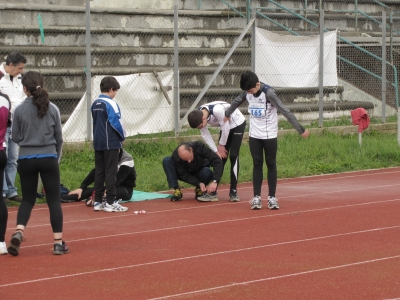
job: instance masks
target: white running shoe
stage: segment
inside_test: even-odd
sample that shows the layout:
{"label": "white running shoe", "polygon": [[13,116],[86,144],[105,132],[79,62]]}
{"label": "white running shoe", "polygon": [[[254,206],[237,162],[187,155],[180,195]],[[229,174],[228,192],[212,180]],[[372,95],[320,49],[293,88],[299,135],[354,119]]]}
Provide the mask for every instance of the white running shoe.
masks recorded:
{"label": "white running shoe", "polygon": [[117,200],[112,204],[105,203],[104,206],[103,210],[106,212],[124,212],[128,211],[128,208],[120,205]]}
{"label": "white running shoe", "polygon": [[103,211],[104,209],[104,203],[98,202],[94,202],[94,211]]}
{"label": "white running shoe", "polygon": [[251,205],[251,209],[254,210],[258,210],[262,208],[262,201],[260,196],[256,196],[249,201],[249,202]]}
{"label": "white running shoe", "polygon": [[7,247],[6,248],[6,243],[4,242],[0,242],[0,255],[3,255],[8,254]]}
{"label": "white running shoe", "polygon": [[273,209],[279,209],[278,199],[277,198],[272,196],[268,196],[268,208],[272,210]]}

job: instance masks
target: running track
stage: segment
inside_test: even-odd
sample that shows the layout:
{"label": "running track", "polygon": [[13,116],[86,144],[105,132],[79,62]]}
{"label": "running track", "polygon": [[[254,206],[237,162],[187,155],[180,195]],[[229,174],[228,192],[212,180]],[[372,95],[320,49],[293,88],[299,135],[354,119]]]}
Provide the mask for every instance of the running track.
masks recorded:
{"label": "running track", "polygon": [[[52,255],[52,237],[47,206],[41,205],[35,207],[18,257],[0,256],[0,299],[242,299],[400,299],[400,168],[385,169],[298,178],[278,181],[279,210],[269,211],[265,205],[260,211],[251,211],[248,201],[252,196],[252,183],[240,185],[239,192],[242,201],[234,204],[229,201],[227,185],[219,188],[219,203],[199,203],[193,199],[193,189],[183,190],[185,201],[173,203],[167,199],[128,203],[129,211],[125,213],[95,212],[81,203],[63,204],[64,216],[64,236],[70,248],[70,254],[59,256]],[[8,242],[14,229],[17,209],[13,208],[9,210],[9,220],[6,238]],[[145,214],[134,214],[134,210],[146,210]],[[267,186],[264,182],[263,199],[267,194]]]}

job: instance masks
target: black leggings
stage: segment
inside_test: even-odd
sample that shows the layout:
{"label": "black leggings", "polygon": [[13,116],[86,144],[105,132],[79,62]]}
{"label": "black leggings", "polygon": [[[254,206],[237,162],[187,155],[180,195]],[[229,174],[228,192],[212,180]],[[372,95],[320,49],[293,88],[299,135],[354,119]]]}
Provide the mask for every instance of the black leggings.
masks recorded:
{"label": "black leggings", "polygon": [[253,186],[254,196],[261,196],[261,191],[263,176],[263,152],[264,152],[267,168],[267,178],[269,191],[268,196],[275,196],[277,183],[277,168],[276,164],[277,142],[277,138],[271,139],[258,139],[250,137],[249,140],[250,151],[253,159]]}
{"label": "black leggings", "polygon": [[[8,216],[8,212],[7,207],[2,197],[0,201],[0,242],[4,242],[5,240],[5,234],[7,226]],[[4,170],[7,163],[7,158],[6,151],[4,150],[0,150],[0,190],[2,190],[3,186],[4,174]]]}
{"label": "black leggings", "polygon": [[[77,194],[72,194],[70,195],[66,194],[62,194],[61,197],[64,200],[72,200],[79,201],[90,198],[91,197],[94,190],[94,187],[88,187],[82,191],[81,198],[80,197],[79,199]],[[117,186],[116,189],[116,198],[117,200],[121,199],[125,201],[132,199],[133,189],[132,187]]]}
{"label": "black leggings", "polygon": [[63,214],[60,199],[60,178],[58,162],[56,158],[35,158],[31,159],[24,159],[18,160],[18,171],[20,178],[22,193],[22,201],[19,207],[17,217],[17,225],[22,225],[26,226],[30,217],[32,209],[36,202],[36,197],[38,181],[38,176],[40,175],[46,194],[46,199],[50,214],[50,222],[52,227],[53,233],[61,233],[63,228]]}
{"label": "black leggings", "polygon": [[[230,130],[229,134],[225,148],[229,153],[229,157],[231,165],[230,166],[230,191],[237,189],[237,185],[239,173],[239,154],[244,132],[246,125],[246,120],[242,124]],[[224,167],[227,161],[227,158],[222,159]],[[220,136],[221,138],[221,131]]]}

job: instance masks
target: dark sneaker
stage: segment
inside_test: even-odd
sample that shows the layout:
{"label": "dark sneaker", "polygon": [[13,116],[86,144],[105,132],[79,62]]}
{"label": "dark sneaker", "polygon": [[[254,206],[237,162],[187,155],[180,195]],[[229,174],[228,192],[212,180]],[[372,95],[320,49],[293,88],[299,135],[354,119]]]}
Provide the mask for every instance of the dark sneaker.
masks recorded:
{"label": "dark sneaker", "polygon": [[13,255],[14,256],[18,256],[20,248],[20,245],[23,240],[22,232],[18,231],[13,234],[9,245],[7,249],[9,254]]}
{"label": "dark sneaker", "polygon": [[194,191],[195,195],[195,199],[198,200],[198,197],[200,197],[204,195],[204,194],[199,187],[196,187]]}
{"label": "dark sneaker", "polygon": [[207,193],[205,194],[204,195],[197,198],[197,201],[204,202],[217,202],[218,200],[217,194],[215,193],[210,193],[212,194]]}
{"label": "dark sneaker", "polygon": [[22,200],[22,198],[17,195],[16,195],[12,197],[7,198],[10,200],[17,202],[21,202]]}
{"label": "dark sneaker", "polygon": [[181,201],[183,197],[183,196],[182,192],[178,189],[175,189],[174,193],[171,198],[171,201],[175,202],[177,201]]}
{"label": "dark sneaker", "polygon": [[54,255],[60,255],[65,254],[69,252],[69,248],[68,247],[63,240],[62,244],[56,243],[54,245]]}
{"label": "dark sneaker", "polygon": [[10,200],[6,197],[3,196],[3,201],[6,203],[8,203]]}
{"label": "dark sneaker", "polygon": [[231,190],[229,195],[230,197],[230,201],[233,202],[239,202],[240,200],[239,196],[238,195],[237,190]]}

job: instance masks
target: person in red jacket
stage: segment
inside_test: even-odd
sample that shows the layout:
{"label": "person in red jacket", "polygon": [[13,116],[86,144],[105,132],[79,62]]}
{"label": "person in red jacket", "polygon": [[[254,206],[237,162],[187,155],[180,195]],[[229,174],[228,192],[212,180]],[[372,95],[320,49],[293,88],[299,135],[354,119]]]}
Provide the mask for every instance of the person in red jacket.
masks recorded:
{"label": "person in red jacket", "polygon": [[[11,127],[10,114],[11,103],[7,95],[0,92],[0,190],[2,190],[3,184],[4,170],[7,163],[7,159],[6,150],[4,146],[7,127]],[[8,214],[7,207],[4,200],[0,200],[0,255],[8,253],[5,241],[5,234],[7,226]]]}

